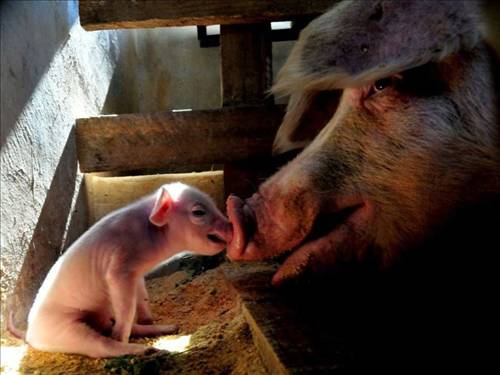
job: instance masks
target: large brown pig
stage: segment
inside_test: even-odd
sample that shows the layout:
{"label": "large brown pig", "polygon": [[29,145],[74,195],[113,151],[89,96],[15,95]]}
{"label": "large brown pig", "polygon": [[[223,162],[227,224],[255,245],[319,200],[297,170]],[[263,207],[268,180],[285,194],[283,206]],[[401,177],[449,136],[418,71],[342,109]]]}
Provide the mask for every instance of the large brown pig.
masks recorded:
{"label": "large brown pig", "polygon": [[273,91],[290,96],[287,112],[275,139],[274,153],[305,148],[296,158],[261,185],[257,193],[245,202],[236,197],[228,198],[228,214],[234,225],[234,236],[227,255],[234,260],[266,259],[290,252],[272,280],[278,284],[307,270],[324,270],[340,260],[375,260],[381,265],[391,264],[407,249],[423,243],[460,209],[493,200],[497,201],[500,194],[500,135],[496,72],[498,60],[494,53],[484,42],[478,27],[479,9],[474,1],[441,1],[410,0],[406,1],[344,1],[311,23],[301,34],[278,78]]}

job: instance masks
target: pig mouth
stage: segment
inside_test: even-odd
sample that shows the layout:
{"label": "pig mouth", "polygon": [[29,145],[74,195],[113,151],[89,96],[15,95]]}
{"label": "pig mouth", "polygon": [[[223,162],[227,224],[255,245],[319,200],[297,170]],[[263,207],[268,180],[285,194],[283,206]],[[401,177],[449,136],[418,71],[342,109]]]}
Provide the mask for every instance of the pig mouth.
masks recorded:
{"label": "pig mouth", "polygon": [[346,232],[349,232],[348,228],[355,225],[358,220],[359,213],[365,211],[363,202],[332,212],[320,213],[315,219],[309,233],[294,247],[288,250],[284,250],[276,259],[280,265],[277,270],[272,279],[272,285],[277,286],[290,279],[302,274],[309,269],[315,273],[324,270],[339,260],[336,247],[347,240]]}
{"label": "pig mouth", "polygon": [[299,246],[302,246],[307,243],[317,240],[330,234],[336,230],[341,225],[349,222],[356,212],[366,205],[362,202],[361,202],[335,211],[321,213],[316,217],[309,233],[304,239]]}
{"label": "pig mouth", "polygon": [[[255,260],[273,258],[277,258],[285,269],[291,264],[296,268],[293,264],[297,254],[302,252],[303,259],[310,259],[309,248],[334,246],[335,242],[341,241],[346,231],[342,228],[361,225],[364,220],[365,212],[369,212],[367,203],[358,197],[339,200],[317,213],[309,228],[299,237],[294,239],[292,244],[283,248],[266,246],[263,250],[261,245],[256,242],[255,237],[256,232],[255,215],[249,205],[237,197],[231,197],[228,201],[228,216],[233,225],[233,238],[228,247],[228,258],[235,260]],[[282,236],[290,235],[284,227]],[[260,234],[266,236],[266,232]]]}
{"label": "pig mouth", "polygon": [[[353,225],[357,222],[358,213],[362,211],[365,205],[364,203],[357,203],[357,204],[333,211],[321,212],[315,218],[309,232],[302,238],[297,240],[295,246],[283,250],[277,249],[277,254],[274,258],[282,264],[282,268],[277,271],[284,272],[283,268],[289,267],[288,263],[294,255],[309,247],[313,248],[312,244],[321,244],[322,242],[333,247],[335,242],[340,239],[341,233],[341,228]],[[297,274],[301,272],[296,271]]]}

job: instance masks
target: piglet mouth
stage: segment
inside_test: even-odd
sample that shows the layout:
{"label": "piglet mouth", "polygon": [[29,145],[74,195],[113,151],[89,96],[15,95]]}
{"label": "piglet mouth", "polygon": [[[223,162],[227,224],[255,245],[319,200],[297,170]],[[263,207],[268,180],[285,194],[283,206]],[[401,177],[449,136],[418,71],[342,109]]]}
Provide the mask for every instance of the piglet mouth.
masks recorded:
{"label": "piglet mouth", "polygon": [[227,241],[220,235],[216,233],[208,233],[207,236],[208,240],[216,244],[227,244]]}

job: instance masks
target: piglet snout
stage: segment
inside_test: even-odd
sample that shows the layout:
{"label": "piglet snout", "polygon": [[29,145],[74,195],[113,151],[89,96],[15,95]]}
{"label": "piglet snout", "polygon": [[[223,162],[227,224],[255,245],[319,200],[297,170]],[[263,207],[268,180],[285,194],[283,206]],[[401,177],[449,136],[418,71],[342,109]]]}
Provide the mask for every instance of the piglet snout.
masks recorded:
{"label": "piglet snout", "polygon": [[228,244],[232,241],[233,235],[233,227],[231,223],[227,221],[225,221],[217,224],[217,225],[212,231],[207,234],[207,238],[211,241],[215,243],[221,243]]}

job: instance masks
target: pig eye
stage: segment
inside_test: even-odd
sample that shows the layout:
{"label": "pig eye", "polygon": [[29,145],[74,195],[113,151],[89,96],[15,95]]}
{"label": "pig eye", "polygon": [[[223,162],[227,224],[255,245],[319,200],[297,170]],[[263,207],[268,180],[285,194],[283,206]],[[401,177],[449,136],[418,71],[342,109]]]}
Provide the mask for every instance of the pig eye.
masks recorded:
{"label": "pig eye", "polygon": [[381,91],[390,86],[394,83],[394,81],[392,77],[387,77],[377,80],[374,84],[373,88],[375,93]]}
{"label": "pig eye", "polygon": [[392,76],[383,78],[376,81],[375,82],[370,89],[370,90],[367,96],[369,97],[370,96],[378,93],[388,88],[396,86],[396,85],[402,81],[402,76],[399,74],[397,74]]}

